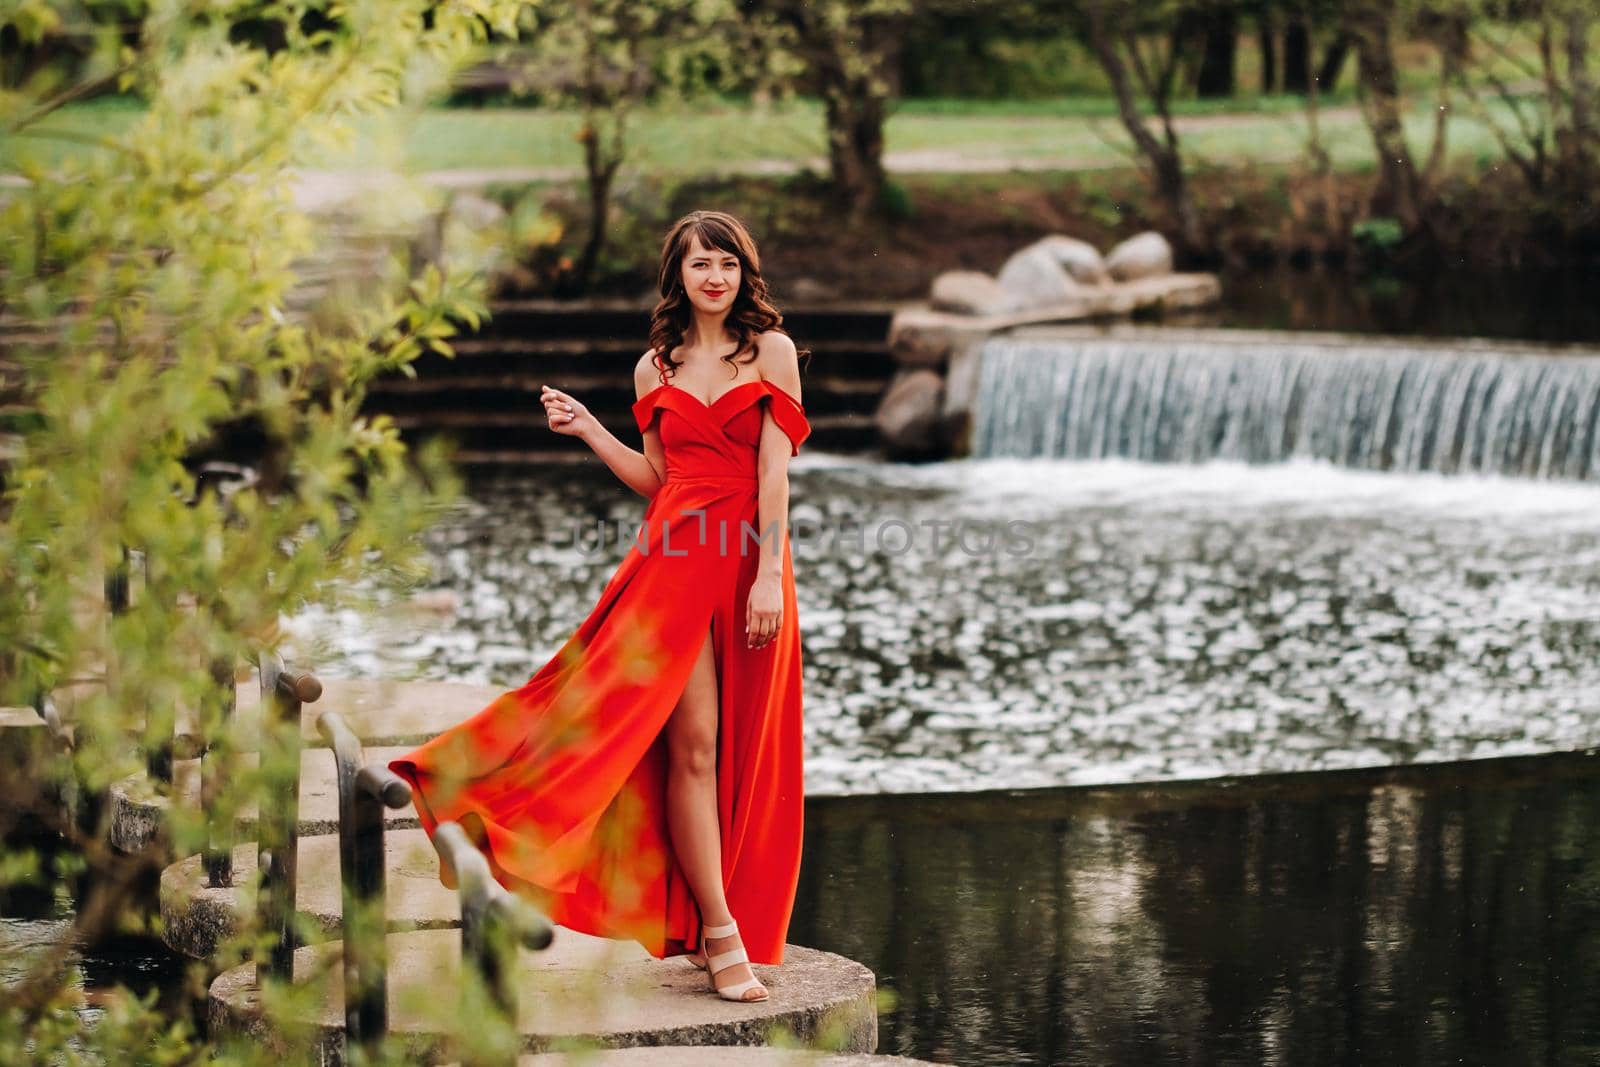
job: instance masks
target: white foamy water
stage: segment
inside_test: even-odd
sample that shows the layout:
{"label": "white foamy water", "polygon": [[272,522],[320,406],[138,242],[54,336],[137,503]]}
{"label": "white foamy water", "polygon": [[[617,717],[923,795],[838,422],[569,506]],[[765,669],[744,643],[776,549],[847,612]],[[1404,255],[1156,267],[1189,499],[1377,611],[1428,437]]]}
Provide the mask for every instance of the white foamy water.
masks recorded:
{"label": "white foamy water", "polygon": [[[862,464],[821,456],[793,465],[792,517],[821,527],[822,535],[794,541],[805,670],[808,791],[815,794],[985,789],[1172,779],[1486,757],[1600,745],[1600,485],[1488,476],[1374,473],[1320,463],[1161,465],[1118,460],[983,459],[924,465]],[[519,685],[551,655],[591,606],[622,552],[574,554],[564,529],[574,512],[637,521],[644,503],[620,488],[553,477],[549,481],[489,484],[429,539],[454,615],[387,613],[382,623],[305,615],[294,624],[326,674],[376,674]],[[1024,522],[1031,534],[1027,551],[974,551],[934,529],[994,527]],[[867,532],[859,540],[830,536],[854,522]]]}

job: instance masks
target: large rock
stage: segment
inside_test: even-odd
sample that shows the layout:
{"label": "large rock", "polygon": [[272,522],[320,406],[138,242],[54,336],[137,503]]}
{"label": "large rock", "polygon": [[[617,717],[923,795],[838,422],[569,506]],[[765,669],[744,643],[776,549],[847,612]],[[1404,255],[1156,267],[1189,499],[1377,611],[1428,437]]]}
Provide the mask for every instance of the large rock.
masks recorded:
{"label": "large rock", "polygon": [[1050,235],[1035,242],[1035,246],[1041,248],[1049,255],[1080,285],[1098,286],[1108,284],[1112,279],[1105,261],[1096,247],[1082,240],[1064,235]]}
{"label": "large rock", "polygon": [[997,284],[1010,300],[1013,308],[1021,309],[1053,305],[1068,302],[1078,293],[1080,286],[1047,248],[1034,244],[1014,253],[1002,267],[997,276]]}
{"label": "large rock", "polygon": [[875,421],[884,444],[891,456],[908,457],[934,454],[941,443],[943,377],[932,370],[917,368],[898,373],[885,392],[875,414]]}
{"label": "large rock", "polygon": [[954,355],[993,331],[986,323],[998,316],[979,316],[954,313],[930,308],[909,307],[898,310],[891,322],[888,340],[891,355],[898,369],[926,368],[942,373]]}
{"label": "large rock", "polygon": [[1174,259],[1171,245],[1163,235],[1154,231],[1147,231],[1126,240],[1115,246],[1106,258],[1106,263],[1113,279],[1124,282],[1172,273]]}
{"label": "large rock", "polygon": [[1003,313],[1013,308],[1012,299],[992,275],[979,271],[957,270],[941,273],[934,281],[931,294],[931,305],[938,310],[969,314],[985,315]]}

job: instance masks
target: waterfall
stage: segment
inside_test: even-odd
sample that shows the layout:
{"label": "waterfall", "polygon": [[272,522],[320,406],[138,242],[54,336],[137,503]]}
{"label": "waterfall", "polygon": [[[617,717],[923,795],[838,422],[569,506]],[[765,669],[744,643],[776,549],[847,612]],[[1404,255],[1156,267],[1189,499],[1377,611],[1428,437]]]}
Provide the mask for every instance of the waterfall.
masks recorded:
{"label": "waterfall", "polygon": [[973,456],[1118,457],[1156,462],[1202,462],[1213,458],[1266,464],[1303,456],[1373,470],[1488,473],[1600,481],[1600,355],[1481,345],[1315,338],[1284,334],[1171,334],[1146,330],[1143,335],[1104,338],[1071,336],[995,337],[981,351],[971,450]]}

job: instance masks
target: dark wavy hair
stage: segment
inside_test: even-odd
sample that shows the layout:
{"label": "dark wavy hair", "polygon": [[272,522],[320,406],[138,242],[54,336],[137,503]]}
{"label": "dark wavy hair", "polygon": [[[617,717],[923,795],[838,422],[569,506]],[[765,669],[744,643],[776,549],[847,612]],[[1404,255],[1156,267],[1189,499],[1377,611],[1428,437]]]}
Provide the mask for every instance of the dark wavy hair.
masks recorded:
{"label": "dark wavy hair", "polygon": [[[737,378],[737,356],[749,349],[751,362],[756,358],[755,337],[772,330],[788,334],[781,326],[782,315],[769,299],[768,287],[760,272],[759,252],[746,227],[734,215],[714,210],[695,210],[675,222],[664,239],[658,275],[659,302],[653,307],[649,338],[661,382],[683,362],[672,360],[671,353],[682,343],[694,311],[682,283],[682,264],[696,236],[705,249],[733,254],[740,261],[741,283],[724,324],[738,344],[732,353],[721,358],[731,366]],[[810,349],[796,349],[803,365],[809,362]]]}

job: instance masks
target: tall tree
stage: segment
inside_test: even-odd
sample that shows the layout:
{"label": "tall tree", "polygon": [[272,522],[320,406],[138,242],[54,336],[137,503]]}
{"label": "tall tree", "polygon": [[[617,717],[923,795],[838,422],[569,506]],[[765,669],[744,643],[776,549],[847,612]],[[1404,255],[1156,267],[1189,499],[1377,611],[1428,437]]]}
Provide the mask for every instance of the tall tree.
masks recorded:
{"label": "tall tree", "polygon": [[[1426,228],[1431,200],[1430,188],[1445,164],[1452,88],[1466,53],[1465,11],[1452,3],[1397,4],[1392,0],[1350,0],[1345,11],[1344,26],[1357,56],[1361,107],[1376,153],[1380,178],[1377,199],[1409,233]],[[1441,66],[1431,147],[1419,157],[1410,144],[1403,121],[1406,105],[1401,92],[1395,52],[1395,37],[1408,30],[1431,42],[1438,51]]]}
{"label": "tall tree", "polygon": [[525,45],[512,58],[524,69],[522,84],[546,103],[575,109],[580,118],[578,138],[583,154],[587,211],[584,240],[573,268],[561,285],[565,293],[573,296],[589,289],[609,235],[614,184],[629,152],[628,131],[636,109],[646,101],[691,95],[733,80],[751,54],[731,0],[698,0],[690,5],[673,0],[543,0],[523,13]]}
{"label": "tall tree", "polygon": [[1312,50],[1307,19],[1303,15],[1290,17],[1286,22],[1283,43],[1283,89],[1287,92],[1305,93],[1309,90],[1311,80]]}
{"label": "tall tree", "polygon": [[824,106],[831,184],[849,219],[860,221],[878,209],[886,175],[883,159],[885,126],[891,102],[899,93],[899,58],[905,27],[914,10],[909,0],[756,0],[751,11],[785,33],[783,45],[793,50],[805,69],[805,81],[820,97]]}
{"label": "tall tree", "polygon": [[[1555,192],[1564,212],[1576,217],[1590,215],[1596,210],[1593,186],[1600,177],[1600,95],[1587,49],[1600,15],[1587,0],[1532,0],[1509,11],[1487,0],[1471,0],[1463,19],[1471,60],[1457,68],[1456,84],[1480,121],[1494,134],[1506,155],[1535,193]],[[1507,70],[1539,88],[1535,93],[1522,92],[1508,80]],[[1498,107],[1490,107],[1486,98],[1492,96]]]}
{"label": "tall tree", "polygon": [[[1080,0],[1070,9],[1079,35],[1086,43],[1112,86],[1122,123],[1135,146],[1141,164],[1168,213],[1171,233],[1180,254],[1196,254],[1204,250],[1205,241],[1193,202],[1172,109],[1180,62],[1189,39],[1190,9],[1175,0],[1151,3],[1128,0]],[[1141,100],[1153,111],[1160,133],[1150,130]]]}
{"label": "tall tree", "polygon": [[[1279,64],[1278,29],[1277,13],[1270,4],[1263,4],[1255,12],[1257,28],[1258,49],[1260,56],[1260,93],[1269,94],[1281,91],[1283,87]],[[1286,58],[1290,46],[1286,35],[1283,50]]]}
{"label": "tall tree", "polygon": [[1237,4],[1231,0],[1219,6],[1213,6],[1198,13],[1198,18],[1201,28],[1202,56],[1195,82],[1196,96],[1203,98],[1226,98],[1234,96],[1237,59],[1237,45],[1240,28],[1240,10]]}

